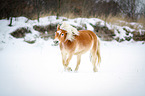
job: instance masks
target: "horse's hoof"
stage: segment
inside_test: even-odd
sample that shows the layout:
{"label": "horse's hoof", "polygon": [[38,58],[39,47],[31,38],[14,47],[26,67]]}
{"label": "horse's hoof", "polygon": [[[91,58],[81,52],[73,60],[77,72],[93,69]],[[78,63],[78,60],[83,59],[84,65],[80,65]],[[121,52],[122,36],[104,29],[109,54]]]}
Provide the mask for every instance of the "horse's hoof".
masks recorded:
{"label": "horse's hoof", "polygon": [[75,68],[75,72],[79,71],[78,70],[78,68]]}
{"label": "horse's hoof", "polygon": [[98,69],[96,68],[93,69],[94,72],[98,72]]}
{"label": "horse's hoof", "polygon": [[77,73],[79,71],[75,69],[74,72]]}
{"label": "horse's hoof", "polygon": [[71,67],[68,67],[67,69],[68,71],[72,71]]}

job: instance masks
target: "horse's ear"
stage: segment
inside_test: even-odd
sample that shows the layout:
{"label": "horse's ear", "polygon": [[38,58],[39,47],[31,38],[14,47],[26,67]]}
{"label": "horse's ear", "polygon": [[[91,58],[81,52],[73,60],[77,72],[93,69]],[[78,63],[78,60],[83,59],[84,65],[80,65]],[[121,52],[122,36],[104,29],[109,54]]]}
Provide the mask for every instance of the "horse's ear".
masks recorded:
{"label": "horse's ear", "polygon": [[57,28],[58,31],[60,29],[60,25],[58,23]]}

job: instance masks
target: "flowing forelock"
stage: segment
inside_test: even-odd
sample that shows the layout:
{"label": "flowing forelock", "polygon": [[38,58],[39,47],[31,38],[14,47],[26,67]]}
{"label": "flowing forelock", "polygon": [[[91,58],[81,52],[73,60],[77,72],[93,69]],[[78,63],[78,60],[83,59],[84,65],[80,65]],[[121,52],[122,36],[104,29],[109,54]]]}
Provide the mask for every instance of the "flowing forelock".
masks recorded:
{"label": "flowing forelock", "polygon": [[66,39],[73,41],[74,39],[74,35],[79,35],[79,33],[76,28],[75,28],[68,24],[64,22],[63,23],[60,27],[60,29],[64,30],[68,33]]}

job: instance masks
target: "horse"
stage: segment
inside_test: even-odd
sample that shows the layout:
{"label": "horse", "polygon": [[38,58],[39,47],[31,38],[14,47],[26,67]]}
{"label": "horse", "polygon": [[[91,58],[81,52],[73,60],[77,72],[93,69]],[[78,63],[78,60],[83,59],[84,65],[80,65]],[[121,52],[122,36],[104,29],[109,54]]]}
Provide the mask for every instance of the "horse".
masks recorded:
{"label": "horse", "polygon": [[[79,30],[77,34],[72,34],[73,38],[73,39],[66,38],[69,33],[71,33],[64,29],[66,28],[61,29],[60,25],[58,23],[57,27],[57,31],[55,33],[55,38],[54,40],[58,42],[59,42],[59,46],[61,51],[62,59],[62,63],[65,69],[65,70],[72,71],[72,70],[69,66],[68,68],[69,63],[72,58],[73,55],[77,55],[77,64],[75,70],[77,73],[80,63],[81,59],[81,55],[85,53],[90,50],[91,57],[90,60],[93,65],[93,71],[96,72],[98,71],[96,64],[96,61],[98,61],[98,63],[97,65],[101,66],[100,65],[101,58],[100,53],[100,42],[98,38],[95,33],[89,30]],[[69,37],[71,38],[70,35]],[[71,26],[70,28],[72,28]]]}

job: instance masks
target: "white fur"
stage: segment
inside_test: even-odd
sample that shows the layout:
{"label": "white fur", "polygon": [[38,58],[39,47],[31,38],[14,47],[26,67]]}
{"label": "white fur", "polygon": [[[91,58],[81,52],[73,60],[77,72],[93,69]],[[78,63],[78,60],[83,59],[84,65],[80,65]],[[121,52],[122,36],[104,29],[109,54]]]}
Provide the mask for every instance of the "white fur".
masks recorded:
{"label": "white fur", "polygon": [[56,32],[60,35],[61,33],[60,29],[59,31]]}
{"label": "white fur", "polygon": [[67,31],[67,35],[66,39],[70,40],[71,41],[75,40],[74,39],[74,35],[79,35],[79,33],[76,28],[73,27],[65,22],[63,22],[63,24],[59,27],[62,29]]}

